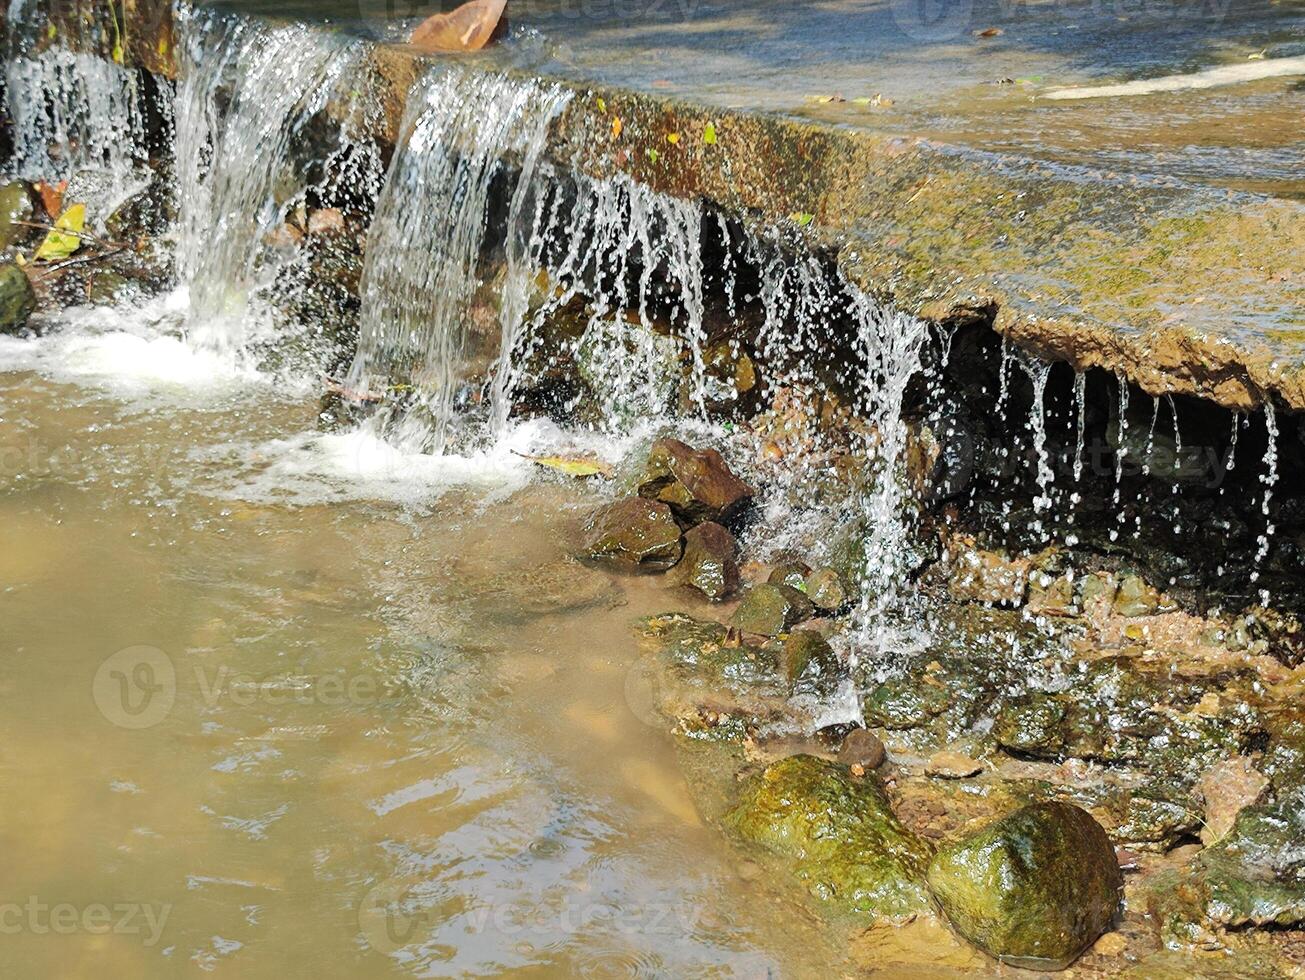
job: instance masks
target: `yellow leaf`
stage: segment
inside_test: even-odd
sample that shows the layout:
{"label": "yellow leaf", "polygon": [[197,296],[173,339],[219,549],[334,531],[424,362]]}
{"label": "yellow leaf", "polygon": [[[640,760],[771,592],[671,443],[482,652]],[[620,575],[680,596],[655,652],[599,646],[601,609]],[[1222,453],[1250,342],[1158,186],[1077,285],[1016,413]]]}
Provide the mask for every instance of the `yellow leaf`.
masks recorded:
{"label": "yellow leaf", "polygon": [[58,218],[53,229],[49,231],[35,254],[34,259],[40,261],[58,261],[66,258],[79,249],[82,241],[80,235],[85,226],[85,204],[76,204],[69,208]]}
{"label": "yellow leaf", "polygon": [[614,117],[612,121],[611,130],[613,139],[619,138],[623,128],[622,120],[618,117]]}
{"label": "yellow leaf", "polygon": [[601,97],[596,97],[596,103],[598,108],[600,112],[606,113],[607,109],[605,100]]}
{"label": "yellow leaf", "polygon": [[551,456],[534,456],[523,454],[517,454],[540,466],[557,471],[576,478],[586,478],[596,476],[611,478],[613,470],[610,465],[592,457],[573,457],[557,455]]}
{"label": "yellow leaf", "polygon": [[708,122],[705,127],[703,137],[704,144],[713,145],[717,144],[717,135],[714,123]]}
{"label": "yellow leaf", "polygon": [[666,139],[669,144],[676,145],[680,140],[680,134],[676,132],[667,134]]}

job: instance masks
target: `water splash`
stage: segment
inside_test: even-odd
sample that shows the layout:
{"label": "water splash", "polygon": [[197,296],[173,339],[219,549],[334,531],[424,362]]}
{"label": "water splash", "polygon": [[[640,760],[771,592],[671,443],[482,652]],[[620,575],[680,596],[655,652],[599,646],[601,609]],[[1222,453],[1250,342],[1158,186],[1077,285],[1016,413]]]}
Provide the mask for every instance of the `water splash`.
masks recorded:
{"label": "water splash", "polygon": [[[495,179],[516,180],[510,206],[507,281],[502,290],[501,338],[516,347],[529,278],[542,244],[542,230],[521,236],[521,224],[530,214],[534,228],[548,213],[533,182],[550,120],[568,101],[562,89],[494,75],[441,70],[426,77],[409,97],[401,138],[379,199],[369,238],[362,287],[362,309],[358,352],[349,375],[349,386],[363,391],[380,390],[397,381],[416,387],[421,395],[391,429],[404,444],[442,453],[468,376],[474,297],[479,286],[478,267],[486,240],[487,212]],[[497,414],[505,419],[514,381],[504,371],[499,382]],[[518,162],[515,174],[509,172],[512,157]]]}
{"label": "water splash", "polygon": [[320,161],[347,149],[349,126],[322,126],[324,145],[314,146],[310,125],[333,99],[347,96],[363,45],[300,24],[277,26],[182,5],[177,12],[179,84],[176,107],[176,165],[179,214],[176,256],[180,282],[189,290],[188,330],[193,343],[217,349],[238,349],[247,341],[249,299],[274,279],[276,263],[268,262],[268,238],[295,204],[302,202],[310,178],[304,160]]}

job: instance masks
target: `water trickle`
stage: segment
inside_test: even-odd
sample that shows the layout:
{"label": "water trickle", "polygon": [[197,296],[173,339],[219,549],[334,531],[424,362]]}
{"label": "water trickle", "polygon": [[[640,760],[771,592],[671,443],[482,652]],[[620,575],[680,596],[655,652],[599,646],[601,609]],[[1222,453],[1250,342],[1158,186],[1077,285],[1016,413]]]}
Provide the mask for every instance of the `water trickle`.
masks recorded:
{"label": "water trickle", "polygon": [[[1112,503],[1116,510],[1118,523],[1123,524],[1127,518],[1121,506],[1123,469],[1127,448],[1126,443],[1128,422],[1127,413],[1129,402],[1129,391],[1126,377],[1117,372],[1116,376],[1118,391],[1115,456],[1115,486],[1112,498]],[[1118,539],[1118,529],[1112,529],[1109,537],[1113,541]]]}
{"label": "water trickle", "polygon": [[1235,410],[1232,415],[1230,440],[1225,465],[1225,472],[1231,472],[1235,466],[1238,436],[1241,419],[1241,413]]}
{"label": "water trickle", "polygon": [[[1254,569],[1251,575],[1251,582],[1259,581],[1261,567],[1268,553],[1275,527],[1270,517],[1270,508],[1272,497],[1277,481],[1278,443],[1278,430],[1275,410],[1273,404],[1266,400],[1264,409],[1267,436],[1266,459],[1266,471],[1260,478],[1265,487],[1261,510],[1265,520],[1265,529],[1257,540],[1257,548],[1253,563]],[[1265,605],[1269,603],[1270,596],[1267,590],[1261,590],[1261,602]]]}
{"label": "water trickle", "polygon": [[1152,396],[1152,418],[1148,430],[1141,470],[1143,476],[1149,476],[1154,450],[1154,436],[1159,413],[1159,396]]}
{"label": "water trickle", "polygon": [[1076,443],[1074,461],[1074,477],[1076,484],[1081,480],[1085,445],[1086,415],[1086,374],[1078,370],[1075,374],[1074,388],[1077,414]]}
{"label": "water trickle", "polygon": [[308,127],[333,98],[346,96],[362,51],[361,45],[303,25],[274,26],[183,5],[178,11],[178,61],[181,78],[176,103],[176,165],[179,211],[177,257],[179,281],[187,287],[190,301],[189,332],[193,342],[216,349],[240,348],[246,339],[249,298],[273,279],[276,267],[267,240],[295,204],[301,203],[311,179],[308,160],[317,163],[348,152],[348,118],[324,127],[317,146]]}
{"label": "water trickle", "polygon": [[[1049,363],[1031,357],[1021,356],[1018,361],[1032,383],[1033,399],[1029,420],[1036,460],[1036,482],[1038,491],[1033,500],[1035,513],[1039,514],[1051,508],[1053,501],[1054,474],[1047,446],[1047,434],[1045,412],[1045,395],[1051,367]],[[1041,518],[1035,521],[1034,530],[1038,533],[1043,532]]]}

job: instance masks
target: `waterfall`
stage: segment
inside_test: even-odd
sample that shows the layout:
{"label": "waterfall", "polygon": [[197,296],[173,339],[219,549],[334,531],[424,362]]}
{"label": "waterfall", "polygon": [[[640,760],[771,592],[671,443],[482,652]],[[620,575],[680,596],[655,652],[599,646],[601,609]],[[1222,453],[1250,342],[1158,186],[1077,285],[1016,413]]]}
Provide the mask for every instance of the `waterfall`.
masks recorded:
{"label": "waterfall", "polygon": [[[412,448],[443,452],[468,366],[473,297],[480,285],[477,268],[486,240],[487,216],[494,181],[501,177],[517,182],[511,199],[508,283],[503,286],[505,317],[520,319],[530,271],[531,236],[524,245],[518,237],[525,217],[540,218],[534,177],[550,121],[568,99],[559,87],[443,68],[426,77],[409,96],[401,135],[372,220],[362,285],[362,309],[358,351],[347,383],[357,391],[381,390],[398,381],[418,390],[418,407],[409,406],[398,436]],[[514,342],[516,324],[503,320],[502,333]]]}
{"label": "waterfall", "polygon": [[176,166],[179,213],[177,261],[179,280],[189,291],[190,311],[187,324],[192,342],[220,350],[241,348],[249,330],[246,318],[249,300],[274,274],[275,264],[264,261],[269,253],[267,238],[282,223],[291,207],[301,202],[311,178],[293,150],[319,164],[333,154],[348,153],[348,125],[326,126],[315,147],[310,125],[332,100],[347,100],[363,45],[302,25],[273,26],[182,5],[177,14],[179,83],[176,102]]}

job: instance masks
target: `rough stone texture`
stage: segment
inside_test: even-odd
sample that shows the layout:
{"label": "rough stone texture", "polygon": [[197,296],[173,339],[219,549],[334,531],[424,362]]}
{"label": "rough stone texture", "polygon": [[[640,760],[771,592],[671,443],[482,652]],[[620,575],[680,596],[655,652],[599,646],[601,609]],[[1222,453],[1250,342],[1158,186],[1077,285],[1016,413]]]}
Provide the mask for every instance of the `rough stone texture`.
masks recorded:
{"label": "rough stone texture", "polygon": [[1065,803],[1043,803],[1024,807],[973,835],[938,852],[928,868],[928,882],[948,918],[963,936],[1003,962],[1033,969],[1064,969],[1108,927],[1121,897],[1122,879],[1113,848],[1102,828],[1082,809]]}
{"label": "rough stone texture", "polygon": [[590,558],[613,560],[626,565],[650,571],[665,570],[675,565],[680,559],[682,545],[680,529],[668,505],[638,497],[628,497],[603,506],[586,523],[583,553]]}
{"label": "rough stone texture", "polygon": [[676,439],[662,438],[653,444],[638,488],[641,496],[668,504],[680,518],[692,524],[708,521],[725,522],[735,517],[752,498],[754,492],[733,474],[718,451],[711,449],[697,450]]}
{"label": "rough stone texture", "polygon": [[1204,803],[1204,825],[1201,832],[1203,842],[1210,844],[1226,836],[1233,828],[1241,810],[1260,802],[1270,784],[1269,778],[1256,769],[1252,760],[1244,756],[1238,756],[1219,762],[1204,773],[1194,789]]}
{"label": "rough stone texture", "polygon": [[2,263],[0,267],[0,333],[12,333],[22,329],[36,306],[36,298],[30,282],[23,270],[14,263]]}
{"label": "rough stone texture", "polygon": [[754,587],[747,592],[731,620],[732,625],[745,632],[774,637],[786,632],[793,626],[811,616],[814,610],[812,605],[804,594],[788,586],[765,583]]}
{"label": "rough stone texture", "polygon": [[683,556],[675,572],[675,579],[681,584],[695,588],[713,601],[723,599],[737,590],[739,583],[739,571],[737,561],[737,543],[733,535],[724,527],[714,522],[705,522],[685,532]]}
{"label": "rough stone texture", "polygon": [[854,779],[842,765],[800,754],[775,762],[746,785],[738,804],[724,816],[724,825],[744,840],[792,860],[794,872],[816,896],[849,910],[878,916],[903,917],[928,910],[930,903],[922,878],[931,853],[927,844],[909,832],[897,819],[876,776]]}

